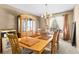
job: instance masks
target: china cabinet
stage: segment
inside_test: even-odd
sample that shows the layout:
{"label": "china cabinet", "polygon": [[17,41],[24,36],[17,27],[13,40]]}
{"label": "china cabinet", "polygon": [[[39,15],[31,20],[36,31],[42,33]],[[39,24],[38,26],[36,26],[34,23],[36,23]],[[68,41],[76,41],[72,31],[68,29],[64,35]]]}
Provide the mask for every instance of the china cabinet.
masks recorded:
{"label": "china cabinet", "polygon": [[29,37],[30,35],[31,37],[32,33],[33,35],[36,29],[36,19],[30,16],[24,15],[19,15],[18,18],[18,37],[21,37],[22,36],[21,33],[26,33]]}

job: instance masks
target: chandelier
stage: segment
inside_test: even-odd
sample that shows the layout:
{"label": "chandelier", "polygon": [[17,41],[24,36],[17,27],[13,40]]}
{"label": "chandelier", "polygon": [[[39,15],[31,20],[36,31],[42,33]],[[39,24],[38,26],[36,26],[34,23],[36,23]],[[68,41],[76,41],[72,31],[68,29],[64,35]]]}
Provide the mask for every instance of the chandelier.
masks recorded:
{"label": "chandelier", "polygon": [[44,9],[45,12],[42,16],[41,14],[41,18],[45,19],[49,19],[52,15],[53,14],[49,14],[48,11],[48,6],[49,5],[45,4],[45,9],[44,7],[45,11]]}

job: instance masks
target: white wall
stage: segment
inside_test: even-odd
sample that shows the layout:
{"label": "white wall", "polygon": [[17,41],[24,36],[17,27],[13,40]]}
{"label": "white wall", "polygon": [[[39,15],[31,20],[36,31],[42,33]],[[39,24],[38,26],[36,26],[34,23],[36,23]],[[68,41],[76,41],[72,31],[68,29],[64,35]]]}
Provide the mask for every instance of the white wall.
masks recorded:
{"label": "white wall", "polygon": [[77,48],[79,51],[79,5],[76,5],[74,9],[74,21],[76,21],[76,40]]}
{"label": "white wall", "polygon": [[0,29],[15,29],[15,31],[17,27],[17,23],[16,16],[4,9],[1,9],[0,7]]}

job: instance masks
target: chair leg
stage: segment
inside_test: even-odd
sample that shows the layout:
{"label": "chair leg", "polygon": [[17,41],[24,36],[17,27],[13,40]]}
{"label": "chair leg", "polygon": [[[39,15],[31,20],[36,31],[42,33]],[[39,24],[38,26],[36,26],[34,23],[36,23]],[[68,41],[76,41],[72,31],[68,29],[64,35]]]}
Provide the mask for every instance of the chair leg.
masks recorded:
{"label": "chair leg", "polygon": [[55,47],[53,45],[51,48],[51,54],[54,54],[55,52]]}
{"label": "chair leg", "polygon": [[34,52],[32,51],[30,52],[28,53],[31,54]]}
{"label": "chair leg", "polygon": [[58,46],[56,45],[55,45],[51,47],[51,54],[56,54],[58,50]]}
{"label": "chair leg", "polygon": [[59,50],[59,41],[57,44],[57,50]]}

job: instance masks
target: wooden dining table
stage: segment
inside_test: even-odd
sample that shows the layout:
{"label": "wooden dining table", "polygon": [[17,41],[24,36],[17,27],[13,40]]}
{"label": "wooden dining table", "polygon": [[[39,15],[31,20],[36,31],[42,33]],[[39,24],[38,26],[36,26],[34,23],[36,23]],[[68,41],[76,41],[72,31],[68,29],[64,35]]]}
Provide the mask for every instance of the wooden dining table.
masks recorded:
{"label": "wooden dining table", "polygon": [[[41,54],[44,50],[46,46],[50,43],[51,43],[53,36],[50,37],[50,38],[46,40],[42,38],[36,37],[34,37],[35,40],[39,40],[39,42],[31,46],[28,46],[20,42],[19,43],[20,47],[26,48],[31,50],[35,53],[37,54]],[[20,41],[23,39],[19,38],[19,42]],[[31,38],[33,38],[32,36]],[[26,43],[25,41],[24,43]]]}

